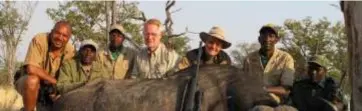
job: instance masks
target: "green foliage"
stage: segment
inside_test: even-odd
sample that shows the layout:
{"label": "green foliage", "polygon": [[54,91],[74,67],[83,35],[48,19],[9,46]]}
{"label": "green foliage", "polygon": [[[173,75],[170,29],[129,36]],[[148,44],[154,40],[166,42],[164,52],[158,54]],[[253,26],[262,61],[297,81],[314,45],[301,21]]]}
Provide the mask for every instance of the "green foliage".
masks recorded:
{"label": "green foliage", "polygon": [[[28,21],[23,16],[15,6],[16,4],[16,2],[9,1],[5,1],[0,3],[1,7],[0,8],[0,26],[2,30],[0,31],[2,36],[9,36],[12,34],[8,32],[15,27],[23,30],[12,30],[16,32],[11,32],[13,33],[20,33],[20,31],[28,30],[27,29]],[[4,39],[9,39],[11,38],[3,37],[1,38]],[[15,38],[14,36],[13,38]]]}
{"label": "green foliage", "polygon": [[241,44],[237,44],[236,49],[232,50],[231,55],[234,59],[234,62],[237,67],[242,67],[244,58],[251,53],[259,49],[259,43],[239,43]]}
{"label": "green foliage", "polygon": [[[107,20],[106,15],[106,7],[111,8],[110,3],[112,2],[106,1],[71,1],[59,5],[59,8],[51,8],[47,9],[47,13],[54,21],[63,20],[67,20],[72,23],[73,29],[73,35],[81,40],[86,39],[92,39],[97,41],[103,48],[107,42],[107,34],[108,34],[106,26],[107,26],[106,21]],[[142,46],[144,42],[142,35],[142,27],[143,21],[139,18],[142,18],[142,12],[137,8],[138,2],[117,2],[116,7],[117,17],[116,23],[121,24],[124,28],[127,33],[138,46]],[[172,40],[173,46],[178,53],[182,54],[189,49],[186,43],[190,40],[186,37],[173,37]],[[112,13],[109,9],[107,13]]]}
{"label": "green foliage", "polygon": [[[339,81],[341,78],[342,73],[346,71],[347,61],[347,39],[346,35],[344,31],[344,25],[340,22],[333,24],[325,17],[313,23],[311,16],[301,20],[297,20],[287,19],[281,27],[281,31],[285,34],[284,37],[281,38],[281,43],[284,45],[282,49],[286,51],[294,57],[295,61],[296,71],[296,75],[301,76],[301,74],[305,74],[307,62],[309,58],[315,55],[325,55],[330,62],[327,66],[329,72],[329,76],[330,76]],[[289,34],[289,37],[285,35]],[[348,83],[347,81],[343,83]]]}
{"label": "green foliage", "polygon": [[3,67],[8,71],[4,72],[8,74],[7,78],[9,83],[13,83],[13,74],[15,73],[16,65],[16,54],[17,48],[22,38],[23,34],[27,29],[30,19],[38,2],[26,2],[6,1],[1,1],[0,4],[0,51],[1,49],[0,56],[1,61],[4,65]]}
{"label": "green foliage", "polygon": [[[51,8],[47,9],[47,13],[54,21],[63,20],[68,20],[72,24],[73,28],[73,34],[76,38],[83,39],[92,39],[99,42],[100,45],[105,46],[107,40],[106,36],[108,33],[106,27],[107,26],[106,22],[107,18],[106,17],[106,13],[111,13],[110,10],[106,12],[106,5],[110,8],[109,2],[105,1],[71,1],[59,5],[59,8]],[[133,18],[139,17],[141,13],[137,7],[138,3],[136,2],[120,2],[122,3],[117,2],[116,7],[117,17],[116,23],[123,25],[126,31],[130,33],[130,34],[137,43],[141,44],[140,37],[141,37],[139,32],[140,28],[139,23],[135,22]]]}
{"label": "green foliage", "polygon": [[124,21],[123,26],[127,33],[128,32],[132,37],[132,39],[137,43],[135,44],[142,45],[144,43],[143,38],[141,34],[141,26],[140,24],[136,24],[129,22],[125,22]]}
{"label": "green foliage", "polygon": [[170,41],[172,45],[168,45],[167,43],[169,39],[167,36],[163,36],[161,40],[161,41],[167,45],[167,47],[174,49],[176,52],[182,56],[186,54],[187,50],[188,52],[190,48],[187,44],[189,42],[189,38],[185,37],[187,36],[172,37]]}

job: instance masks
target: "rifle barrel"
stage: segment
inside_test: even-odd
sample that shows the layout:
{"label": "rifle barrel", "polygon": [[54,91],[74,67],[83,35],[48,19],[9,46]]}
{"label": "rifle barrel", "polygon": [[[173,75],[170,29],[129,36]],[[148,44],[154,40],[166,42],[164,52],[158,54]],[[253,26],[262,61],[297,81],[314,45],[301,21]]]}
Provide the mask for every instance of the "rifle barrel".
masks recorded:
{"label": "rifle barrel", "polygon": [[195,96],[197,92],[198,88],[198,83],[197,85],[198,78],[198,74],[201,60],[201,56],[203,52],[202,51],[202,43],[200,40],[198,52],[198,56],[197,60],[196,69],[193,76],[192,77],[192,78],[189,85],[191,86],[188,88],[188,92],[186,100],[186,104],[185,111],[194,111],[195,109]]}

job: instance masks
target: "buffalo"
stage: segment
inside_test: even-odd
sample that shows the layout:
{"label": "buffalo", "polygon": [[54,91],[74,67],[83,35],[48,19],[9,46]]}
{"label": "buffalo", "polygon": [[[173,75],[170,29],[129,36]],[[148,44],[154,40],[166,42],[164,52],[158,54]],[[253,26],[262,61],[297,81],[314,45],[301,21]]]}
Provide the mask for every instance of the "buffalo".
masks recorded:
{"label": "buffalo", "polygon": [[[85,85],[85,86],[69,92],[61,96],[53,105],[52,110],[57,111],[137,111],[165,111],[180,110],[185,87],[185,86],[190,80],[192,74],[194,74],[196,68],[195,66],[182,70],[167,76],[167,78],[157,79],[137,79],[115,80],[96,80]],[[275,105],[276,103],[262,88],[263,84],[260,75],[246,74],[236,67],[224,65],[205,65],[200,67],[199,73],[198,84],[199,88],[202,93],[201,102],[199,106],[202,111],[226,111],[231,109],[238,110],[247,110],[256,105],[262,104],[265,105]]]}

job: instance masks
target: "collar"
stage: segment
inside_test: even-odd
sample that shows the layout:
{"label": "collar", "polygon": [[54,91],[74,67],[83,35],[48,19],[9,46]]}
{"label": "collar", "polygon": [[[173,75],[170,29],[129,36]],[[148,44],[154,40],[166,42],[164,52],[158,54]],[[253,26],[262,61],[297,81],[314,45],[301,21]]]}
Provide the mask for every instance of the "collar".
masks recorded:
{"label": "collar", "polygon": [[[271,60],[276,54],[277,56],[277,52],[278,54],[280,50],[279,49],[275,47],[274,50],[273,55],[267,60]],[[266,55],[262,55],[260,51],[260,49],[257,51],[259,56],[262,57],[266,57],[267,59],[267,56]]]}
{"label": "collar", "polygon": [[[109,48],[106,48],[104,52],[103,50],[103,54],[109,56],[107,55],[111,55],[112,52],[111,52]],[[124,49],[123,45],[121,49],[117,49],[116,51],[119,51],[121,54],[125,52],[125,47]]]}
{"label": "collar", "polygon": [[320,87],[324,88],[325,86],[326,77],[325,76],[322,80],[317,83]]}
{"label": "collar", "polygon": [[[64,49],[68,48],[67,47],[67,45],[62,49],[60,49],[61,51],[59,56],[57,57],[55,57],[54,53],[50,52],[49,51],[49,55],[52,59],[61,58],[63,56],[67,55],[68,53],[68,51]],[[49,48],[50,48],[50,47],[49,46]]]}
{"label": "collar", "polygon": [[[217,55],[213,56],[209,55],[206,51],[206,47],[204,47],[206,46],[202,47],[202,51],[201,60],[203,60],[205,62],[211,61],[214,62],[214,60],[217,60],[219,55],[223,52],[222,51],[221,49],[220,51]],[[198,47],[197,49],[197,53],[195,54],[198,54]]]}
{"label": "collar", "polygon": [[[273,59],[275,59],[278,54],[279,52],[280,54],[280,50],[278,48],[274,48],[274,51],[272,56],[271,57],[270,59],[269,57],[267,64],[266,63],[265,67],[263,67],[265,71],[266,68],[267,70],[268,64],[270,64],[270,61],[271,63]],[[260,54],[260,50],[259,50],[257,51],[256,52],[259,58],[261,64],[262,64],[262,60],[261,62],[263,56],[264,57],[266,57]]]}
{"label": "collar", "polygon": [[156,50],[150,53],[149,52],[149,51],[147,47],[145,52],[150,56],[157,56],[161,53],[161,49],[162,51],[165,47],[166,46],[162,43],[160,43],[156,49]]}
{"label": "collar", "polygon": [[79,56],[77,56],[77,58],[75,60],[76,63],[78,68],[81,68],[83,70],[84,67],[87,67],[91,69],[91,70],[95,70],[95,71],[103,69],[101,68],[100,68],[99,64],[96,63],[96,60],[94,60],[90,66],[84,66],[81,62],[81,60]]}
{"label": "collar", "polygon": [[125,48],[123,46],[121,50],[118,49],[117,51],[120,51],[118,57],[114,58],[113,59],[112,53],[108,47],[104,52],[103,50],[103,53],[108,59],[109,59],[113,61],[113,60],[117,60],[121,55],[124,55],[128,54],[124,52],[127,52]]}

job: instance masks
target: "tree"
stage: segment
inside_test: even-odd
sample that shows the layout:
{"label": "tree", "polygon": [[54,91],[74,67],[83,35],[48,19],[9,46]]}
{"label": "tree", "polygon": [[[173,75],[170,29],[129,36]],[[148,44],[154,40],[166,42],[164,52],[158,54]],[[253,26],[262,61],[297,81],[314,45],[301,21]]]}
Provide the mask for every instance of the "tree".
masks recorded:
{"label": "tree", "polygon": [[[13,78],[16,68],[16,56],[17,46],[18,46],[23,34],[26,30],[35,8],[36,7],[38,2],[23,2],[7,1],[4,1],[0,2],[0,39],[1,55],[1,61],[5,62],[4,69],[7,69],[9,75],[8,78],[8,83],[11,84],[14,82]],[[20,6],[16,6],[19,5],[24,9],[18,8],[16,8]]]}
{"label": "tree", "polygon": [[315,55],[325,55],[330,62],[327,67],[329,72],[329,75],[338,80],[340,80],[342,75],[346,72],[347,60],[347,56],[344,54],[347,54],[347,38],[344,32],[344,27],[343,23],[339,22],[333,24],[329,22],[327,18],[320,19],[316,22],[312,21],[311,17],[308,17],[302,20],[297,20],[287,19],[281,27],[281,30],[283,33],[281,40],[283,47],[282,49],[286,51],[293,56],[295,60],[296,72],[298,78],[305,76],[306,68],[307,62],[309,58]]}
{"label": "tree", "polygon": [[165,10],[166,18],[164,23],[165,29],[165,34],[162,40],[166,45],[168,47],[173,49],[180,54],[183,55],[187,52],[190,47],[186,45],[189,40],[185,35],[187,31],[187,30],[184,32],[179,34],[175,34],[173,31],[173,22],[174,22],[172,18],[172,14],[181,10],[182,9],[178,9],[174,11],[171,11],[171,8],[175,6],[176,2],[175,0],[168,0],[166,3]]}
{"label": "tree", "polygon": [[362,20],[362,11],[361,13],[362,7],[362,2],[352,1],[341,1],[341,8],[344,14],[345,21],[346,27],[346,32],[348,39],[348,74],[349,74],[352,87],[352,90],[351,111],[361,111],[362,109],[362,88],[361,90],[362,82],[362,67],[361,69],[362,64],[361,59],[362,61],[362,35],[361,37],[362,30],[362,26],[361,28],[362,23],[361,18]]}
{"label": "tree", "polygon": [[[80,38],[82,40],[89,38],[99,42],[102,48],[107,44],[107,40],[106,35],[108,35],[107,26],[111,24],[106,22],[112,18],[116,18],[115,22],[118,24],[122,24],[127,32],[131,32],[130,35],[138,44],[141,44],[140,26],[138,22],[139,18],[143,15],[141,11],[137,8],[138,2],[115,2],[111,4],[113,2],[107,1],[71,1],[61,4],[59,4],[59,8],[50,8],[46,11],[49,16],[55,21],[61,20],[63,19],[67,20],[72,24],[73,28],[73,34],[76,38]],[[109,7],[112,7],[112,10],[109,10]],[[112,16],[108,15],[113,12]],[[118,17],[112,17],[113,15]]]}
{"label": "tree", "polygon": [[243,64],[244,58],[248,55],[254,51],[258,50],[260,47],[259,43],[241,43],[236,46],[237,48],[233,50],[232,49],[231,55],[234,59],[234,64],[238,67],[244,67],[242,66]]}
{"label": "tree", "polygon": [[[133,37],[130,39],[126,38],[125,44],[128,44],[128,46],[134,46],[138,48],[143,45],[143,38],[141,34],[142,29],[142,25],[147,19],[144,13],[137,8],[138,2],[129,2],[121,1],[123,2],[100,1],[71,1],[59,5],[57,9],[53,8],[47,9],[47,14],[55,21],[65,19],[71,22],[73,26],[73,35],[77,38],[84,39],[89,38],[99,42],[99,44],[104,45],[100,47],[104,47],[107,42],[108,38],[107,38],[110,22],[120,24],[124,27],[129,37]],[[173,34],[171,30],[168,29],[172,28],[172,22],[167,22],[168,21],[173,20],[168,18],[165,23],[166,29],[170,32],[167,32],[163,38],[163,42],[168,43],[168,41],[172,41],[173,47],[177,52],[181,53],[188,49],[187,45],[188,39],[187,37],[184,37],[184,33],[178,34]],[[170,14],[168,17],[171,17],[170,7],[174,6],[175,2],[168,1],[166,5],[166,13]],[[172,5],[169,4],[172,3]]]}

